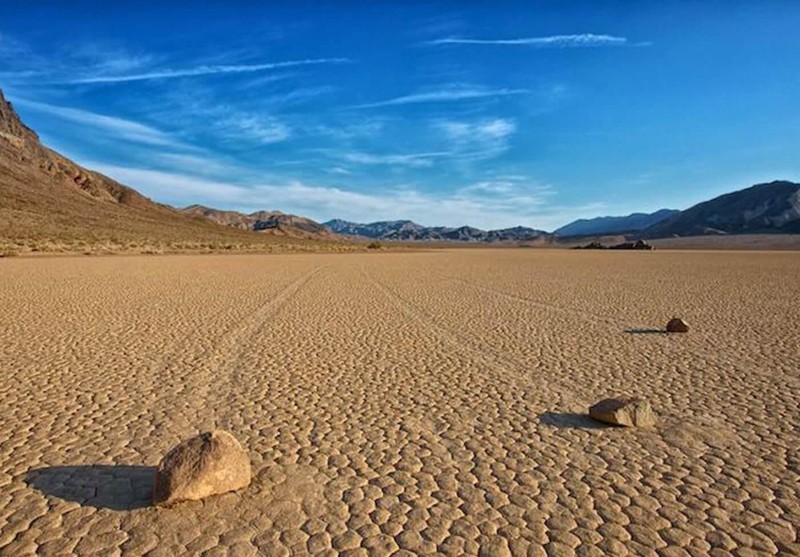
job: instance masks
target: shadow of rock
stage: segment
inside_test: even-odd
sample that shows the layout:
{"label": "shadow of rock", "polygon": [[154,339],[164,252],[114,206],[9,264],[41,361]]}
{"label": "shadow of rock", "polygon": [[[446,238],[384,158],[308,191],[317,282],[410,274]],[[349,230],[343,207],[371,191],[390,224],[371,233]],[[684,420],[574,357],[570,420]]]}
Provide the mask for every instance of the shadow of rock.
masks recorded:
{"label": "shadow of rock", "polygon": [[86,465],[84,466],[58,466],[30,470],[26,476],[26,483],[47,495],[70,501],[79,502],[81,505],[122,511],[152,506],[152,492],[156,468],[147,466],[115,465]]}
{"label": "shadow of rock", "polygon": [[539,415],[540,423],[559,428],[588,429],[604,429],[613,427],[613,426],[601,423],[590,418],[588,414],[572,413],[566,413],[546,412]]}
{"label": "shadow of rock", "polygon": [[633,329],[626,329],[624,333],[633,334],[664,334],[664,335],[668,334],[664,329],[650,328],[635,328]]}

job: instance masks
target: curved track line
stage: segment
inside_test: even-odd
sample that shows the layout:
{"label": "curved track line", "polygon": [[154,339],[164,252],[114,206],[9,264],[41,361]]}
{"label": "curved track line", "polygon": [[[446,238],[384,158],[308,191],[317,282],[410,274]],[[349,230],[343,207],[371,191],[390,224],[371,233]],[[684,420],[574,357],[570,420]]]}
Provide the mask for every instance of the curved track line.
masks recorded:
{"label": "curved track line", "polygon": [[[238,328],[236,337],[227,342],[228,357],[222,360],[218,375],[223,377],[223,382],[215,387],[216,396],[220,403],[229,400],[234,385],[238,383],[237,379],[241,374],[241,364],[245,354],[252,345],[254,340],[269,322],[269,318],[279,311],[283,306],[317,275],[328,266],[319,266],[302,276],[285,288],[276,296],[257,310],[258,317],[249,324]],[[214,421],[219,425],[230,423],[230,416],[221,417],[218,415]]]}
{"label": "curved track line", "polygon": [[509,293],[489,287],[476,284],[461,278],[445,277],[443,280],[460,283],[478,290],[501,296],[513,300],[522,302],[540,308],[554,311],[568,315],[580,317],[596,323],[604,323],[622,327],[629,327],[629,325],[620,320],[603,316],[580,310],[572,310],[557,305],[544,302]]}
{"label": "curved track line", "polygon": [[[476,346],[474,340],[441,323],[429,314],[390,290],[386,285],[368,275],[362,268],[361,272],[364,277],[381,291],[404,313],[433,332],[452,345],[468,353],[502,376],[509,386],[530,385],[530,371],[542,368],[541,362],[531,363],[523,362],[515,358],[511,358],[485,346]],[[561,380],[549,378],[543,388],[552,392],[560,400],[561,406],[568,401],[574,402],[575,400]],[[553,384],[562,383],[562,388],[554,389]]]}
{"label": "curved track line", "polygon": [[[448,277],[437,273],[440,278],[446,282],[456,282],[478,290],[501,296],[512,300],[525,302],[532,306],[556,311],[566,315],[570,315],[584,318],[597,323],[604,323],[620,327],[626,329],[630,329],[631,325],[623,321],[578,310],[571,310],[551,304],[534,300],[470,282],[464,279],[452,277]],[[730,367],[730,362],[725,362],[716,354],[710,352],[702,356],[708,361],[714,364],[714,367],[718,369],[725,369]],[[565,380],[551,379],[550,382],[560,384],[565,390],[570,388]],[[785,380],[792,384],[796,384],[800,385],[800,379],[793,377],[786,377]],[[742,371],[737,368],[736,371]],[[765,382],[769,380],[764,379]]]}
{"label": "curved track line", "polygon": [[[318,266],[281,289],[276,295],[265,302],[243,320],[221,334],[215,342],[195,348],[186,358],[178,360],[177,356],[184,347],[185,341],[195,335],[194,330],[188,333],[162,358],[156,372],[161,382],[162,395],[156,399],[152,406],[158,423],[157,414],[168,400],[184,400],[184,406],[194,414],[192,423],[201,429],[218,423],[220,417],[207,415],[212,408],[208,405],[212,384],[218,383],[217,378],[224,373],[223,385],[229,389],[233,367],[230,354],[235,354],[234,358],[237,363],[241,360],[241,350],[236,350],[243,338],[251,339],[254,334],[263,327],[270,316],[277,310],[324,267]],[[189,399],[196,402],[188,404]],[[214,391],[219,394],[219,388]]]}

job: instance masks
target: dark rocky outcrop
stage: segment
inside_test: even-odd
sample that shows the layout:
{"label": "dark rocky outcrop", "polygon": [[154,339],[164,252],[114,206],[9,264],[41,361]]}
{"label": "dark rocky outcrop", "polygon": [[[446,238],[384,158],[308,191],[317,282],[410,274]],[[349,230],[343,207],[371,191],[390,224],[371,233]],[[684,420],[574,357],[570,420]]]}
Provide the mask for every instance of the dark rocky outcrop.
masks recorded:
{"label": "dark rocky outcrop", "polygon": [[609,246],[608,246],[596,241],[590,243],[582,246],[576,246],[572,249],[578,249],[601,250],[605,249],[612,250],[655,250],[654,246],[642,240],[638,240],[634,242],[626,242]]}

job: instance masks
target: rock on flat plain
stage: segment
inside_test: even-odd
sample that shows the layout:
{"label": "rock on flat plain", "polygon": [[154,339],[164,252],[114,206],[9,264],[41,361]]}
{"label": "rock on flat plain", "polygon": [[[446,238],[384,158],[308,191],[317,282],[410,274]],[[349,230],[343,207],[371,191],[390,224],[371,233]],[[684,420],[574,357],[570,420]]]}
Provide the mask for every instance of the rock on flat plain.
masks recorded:
{"label": "rock on flat plain", "polygon": [[171,450],[162,458],[157,469],[153,490],[153,504],[167,506],[189,500],[200,500],[207,497],[242,489],[248,486],[251,480],[251,473],[249,457],[239,442],[229,433],[223,430],[208,431],[185,440]]}
{"label": "rock on flat plain", "polygon": [[[258,256],[208,256],[5,259],[0,270],[0,555],[91,555],[259,554],[654,555],[797,554],[800,517],[799,443],[800,257],[795,253],[599,253],[507,249],[395,254]],[[186,437],[218,427],[232,432],[252,456],[253,480],[248,489],[164,510],[148,506],[155,465],[167,450]],[[659,412],[659,426],[645,430],[598,427],[584,415],[587,406],[610,392],[645,396]],[[693,334],[677,337],[634,332],[659,326],[677,308],[692,317]]]}
{"label": "rock on flat plain", "polygon": [[657,421],[650,405],[646,400],[638,398],[614,398],[610,399],[605,399],[596,403],[589,408],[589,416],[598,421],[614,425],[630,427],[651,427],[655,425]]}

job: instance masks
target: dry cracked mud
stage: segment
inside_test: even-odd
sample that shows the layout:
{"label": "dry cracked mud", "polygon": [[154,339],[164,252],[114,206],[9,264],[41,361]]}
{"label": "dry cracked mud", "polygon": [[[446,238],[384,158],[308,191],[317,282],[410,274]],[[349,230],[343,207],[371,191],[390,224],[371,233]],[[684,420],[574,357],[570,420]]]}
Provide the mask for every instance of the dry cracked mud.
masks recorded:
{"label": "dry cracked mud", "polygon": [[[588,555],[800,555],[797,531],[800,520],[800,370],[800,255],[793,253],[597,253],[504,249],[346,255],[206,256],[10,259],[0,261],[0,549],[1,555]],[[166,509],[150,506],[153,468],[167,449],[182,439],[217,426],[232,431],[250,453],[255,480],[246,490]],[[644,396],[654,405],[660,425],[648,430],[603,427],[584,416],[589,404],[611,395]],[[673,314],[687,318],[693,326],[688,335],[667,335],[658,331]]]}

